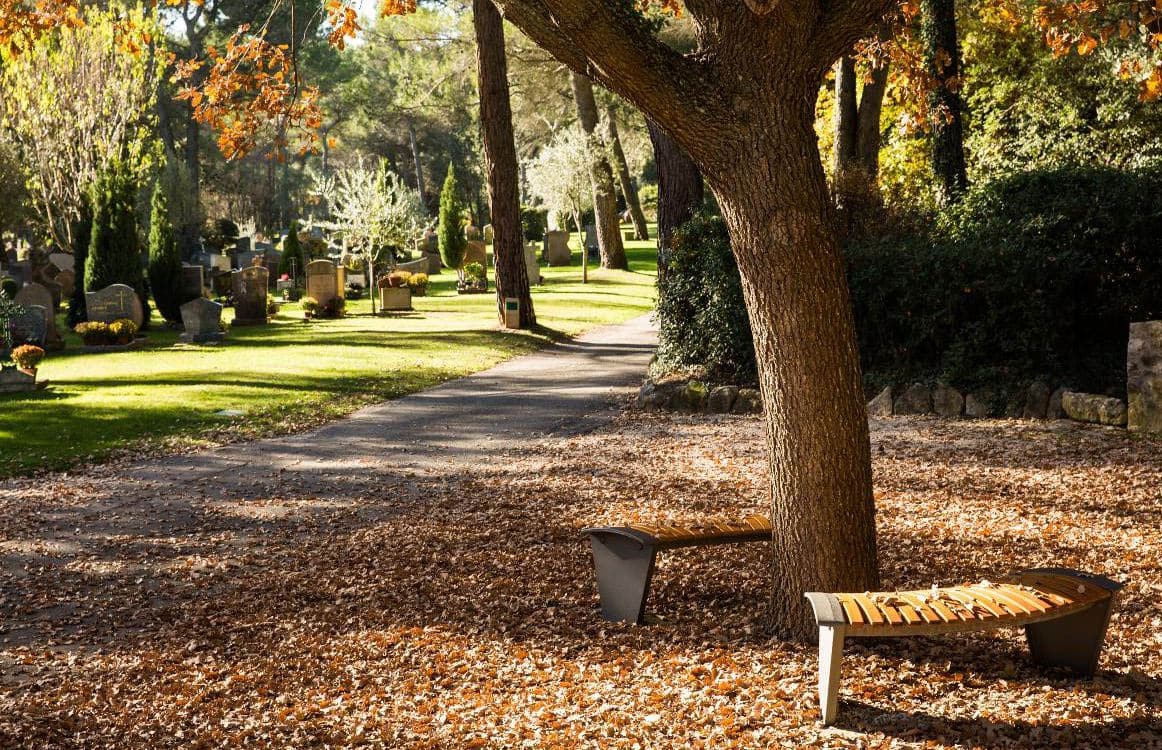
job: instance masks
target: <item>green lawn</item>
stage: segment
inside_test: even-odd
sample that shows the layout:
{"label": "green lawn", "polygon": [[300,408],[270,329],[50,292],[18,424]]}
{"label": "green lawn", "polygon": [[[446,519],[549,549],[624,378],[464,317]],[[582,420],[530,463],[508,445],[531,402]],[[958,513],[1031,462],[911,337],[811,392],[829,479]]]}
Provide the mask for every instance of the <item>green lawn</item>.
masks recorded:
{"label": "green lawn", "polygon": [[[349,302],[347,319],[306,323],[297,304],[287,304],[269,326],[232,329],[223,345],[215,347],[176,346],[178,332],[167,330],[155,313],[145,348],[127,353],[81,354],[79,337],[67,332],[67,349],[45,358],[37,377],[51,381],[51,389],[32,394],[0,395],[0,478],[59,468],[120,453],[146,454],[297,431],[346,414],[361,406],[408,393],[482,369],[598,325],[620,322],[651,310],[655,297],[656,255],[653,242],[628,243],[631,272],[591,270],[589,284],[582,285],[579,265],[559,269],[541,268],[547,282],[533,291],[540,330],[532,332],[501,331],[496,324],[495,295],[456,295],[451,271],[434,276],[430,296],[414,299],[415,312],[372,318],[368,299]],[[218,413],[243,411],[245,416]]]}

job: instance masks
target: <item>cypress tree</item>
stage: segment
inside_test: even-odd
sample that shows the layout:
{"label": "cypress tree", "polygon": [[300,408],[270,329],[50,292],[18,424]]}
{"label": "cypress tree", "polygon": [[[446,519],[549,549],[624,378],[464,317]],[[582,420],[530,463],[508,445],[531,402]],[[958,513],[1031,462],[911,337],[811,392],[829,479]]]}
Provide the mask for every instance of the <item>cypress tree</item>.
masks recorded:
{"label": "cypress tree", "polygon": [[140,248],[135,215],[136,187],[130,174],[120,163],[115,163],[106,174],[98,177],[94,185],[91,198],[93,209],[92,230],[85,270],[85,289],[94,292],[116,283],[128,285],[141,292],[144,286]]}
{"label": "cypress tree", "polygon": [[71,234],[73,246],[75,277],[73,294],[69,301],[67,320],[70,328],[87,320],[85,293],[85,271],[92,228],[92,216],[91,205],[88,195],[82,203],[80,214],[72,223]]}
{"label": "cypress tree", "polygon": [[282,253],[279,263],[278,274],[286,274],[294,281],[304,273],[305,263],[303,249],[299,236],[297,222],[292,222],[289,229],[288,234],[283,243]]}
{"label": "cypress tree", "polygon": [[182,265],[174,231],[171,221],[164,187],[159,180],[155,188],[151,204],[149,243],[149,262],[148,271],[150,286],[158,309],[167,322],[181,324],[180,306],[186,301],[182,297]]}
{"label": "cypress tree", "polygon": [[444,264],[454,269],[459,270],[463,262],[467,244],[462,225],[462,219],[464,208],[459,196],[453,165],[449,164],[448,172],[440,196],[439,225],[437,229],[439,249]]}

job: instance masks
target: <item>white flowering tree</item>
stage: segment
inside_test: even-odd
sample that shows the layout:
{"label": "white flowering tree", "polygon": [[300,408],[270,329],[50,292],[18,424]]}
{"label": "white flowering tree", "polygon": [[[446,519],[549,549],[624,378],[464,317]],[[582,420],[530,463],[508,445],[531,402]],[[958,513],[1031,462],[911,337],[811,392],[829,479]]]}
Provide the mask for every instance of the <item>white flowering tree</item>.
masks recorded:
{"label": "white flowering tree", "polygon": [[388,169],[385,160],[380,160],[373,168],[360,160],[356,165],[337,171],[332,184],[316,186],[319,193],[327,195],[334,227],[342,233],[346,247],[363,262],[366,272],[374,310],[375,267],[383,250],[405,249],[422,228],[427,219],[419,193],[405,184],[400,178]]}
{"label": "white flowering tree", "polygon": [[526,175],[528,191],[542,202],[548,211],[564,223],[564,218],[571,215],[578,229],[582,228],[581,213],[591,205],[592,199],[590,172],[591,151],[586,135],[576,126],[558,132],[548,146],[542,149],[536,158],[528,167]]}

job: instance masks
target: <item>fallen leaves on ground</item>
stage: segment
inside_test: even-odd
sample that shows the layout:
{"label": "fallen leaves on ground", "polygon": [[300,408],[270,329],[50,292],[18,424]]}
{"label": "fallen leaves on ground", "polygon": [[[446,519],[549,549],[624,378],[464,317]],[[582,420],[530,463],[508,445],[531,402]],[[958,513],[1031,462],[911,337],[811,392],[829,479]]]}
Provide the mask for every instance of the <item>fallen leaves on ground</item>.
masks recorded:
{"label": "fallen leaves on ground", "polygon": [[1055,565],[1100,572],[1128,581],[1110,627],[1101,673],[1090,682],[1032,667],[1019,631],[848,643],[838,728],[817,724],[815,649],[770,639],[761,629],[770,550],[762,544],[665,553],[660,557],[648,609],[660,622],[645,628],[606,623],[598,615],[591,560],[578,529],[605,523],[736,519],[765,509],[766,473],[761,422],[754,418],[630,414],[591,434],[554,440],[467,463],[458,472],[399,471],[386,464],[305,479],[290,471],[251,480],[209,478],[177,484],[124,476],[118,465],[0,485],[0,747],[643,747],[1162,747],[1162,443],[1113,430],[1030,422],[950,422],[898,419],[875,423],[873,437],[882,575],[887,591],[999,578],[1020,567]]}

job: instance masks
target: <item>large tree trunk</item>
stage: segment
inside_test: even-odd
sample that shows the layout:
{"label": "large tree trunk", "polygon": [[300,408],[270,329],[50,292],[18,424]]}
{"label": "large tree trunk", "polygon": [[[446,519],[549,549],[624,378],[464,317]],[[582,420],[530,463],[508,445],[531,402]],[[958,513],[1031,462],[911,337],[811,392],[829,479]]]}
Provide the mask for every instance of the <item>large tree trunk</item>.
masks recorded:
{"label": "large tree trunk", "polygon": [[589,139],[592,152],[591,174],[596,227],[602,267],[614,269],[629,269],[622,241],[612,170],[597,132],[598,114],[591,81],[586,77],[575,72],[571,76],[572,88],[580,122]]}
{"label": "large tree trunk", "polygon": [[536,321],[524,257],[523,236],[521,231],[517,163],[511,113],[503,24],[502,18],[491,0],[473,0],[474,23],[476,36],[480,108],[491,217],[494,233],[494,255],[499,320],[505,323],[505,298],[518,298],[520,306],[520,328],[535,326]]}
{"label": "large tree trunk", "polygon": [[671,241],[674,230],[694,215],[704,202],[704,183],[700,169],[679,145],[655,123],[647,117],[647,127],[653,146],[659,182],[657,214],[658,230],[658,260],[659,274],[665,273],[671,248]]}
{"label": "large tree trunk", "polygon": [[778,554],[774,555],[771,621],[775,629],[788,636],[812,637],[814,622],[802,599],[805,591],[866,591],[878,587],[868,428],[856,338],[842,256],[831,213],[828,190],[813,131],[813,102],[805,96],[754,122],[751,138],[737,144],[739,152],[720,162],[703,165],[724,214],[741,274],[754,337],[771,460],[772,520]]}
{"label": "large tree trunk", "polygon": [[614,107],[609,107],[606,112],[607,116],[607,132],[611,152],[614,158],[617,176],[635,229],[635,240],[649,240],[647,223],[641,206],[637,190],[631,178],[627,161],[620,139]]}
{"label": "large tree trunk", "polygon": [[963,140],[962,115],[963,106],[959,92],[960,61],[955,14],[955,0],[923,0],[921,7],[922,19],[921,32],[928,71],[937,81],[937,85],[930,95],[930,105],[935,115],[931,143],[932,166],[939,183],[942,201],[956,202],[968,186]]}
{"label": "large tree trunk", "polygon": [[845,55],[835,64],[834,157],[834,175],[840,176],[856,162],[859,120],[858,113],[857,86],[855,60],[849,55]]}
{"label": "large tree trunk", "polygon": [[836,204],[840,212],[841,231],[847,233],[860,224],[861,218],[883,205],[877,183],[880,140],[879,120],[886,86],[887,67],[873,68],[871,80],[865,82],[862,95],[857,96],[858,73],[855,60],[846,54],[834,65],[835,83],[834,152],[832,180]]}

